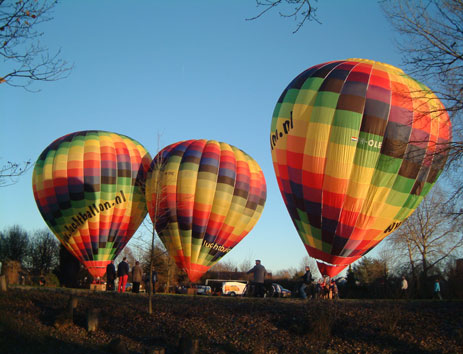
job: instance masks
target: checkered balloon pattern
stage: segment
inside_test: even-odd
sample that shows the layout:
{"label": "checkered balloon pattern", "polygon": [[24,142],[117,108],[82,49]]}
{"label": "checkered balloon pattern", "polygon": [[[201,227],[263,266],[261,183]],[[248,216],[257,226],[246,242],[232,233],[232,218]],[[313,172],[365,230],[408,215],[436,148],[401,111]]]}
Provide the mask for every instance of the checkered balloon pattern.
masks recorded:
{"label": "checkered balloon pattern", "polygon": [[212,266],[231,250],[239,242],[247,235],[257,222],[263,210],[266,198],[266,184],[262,170],[254,160],[240,149],[222,142],[203,140],[188,140],[169,145],[159,152],[152,162],[146,183],[146,197],[149,214],[162,241],[179,268],[186,271],[191,282],[196,282]]}
{"label": "checkered balloon pattern", "polygon": [[40,212],[47,224],[66,249],[84,264],[93,277],[102,277],[105,273],[107,264],[116,257],[125,246],[146,216],[147,212],[144,194],[144,185],[151,158],[143,146],[131,138],[114,133],[102,131],[80,131],[61,137],[49,145],[38,158],[33,171],[33,193]]}
{"label": "checkered balloon pattern", "polygon": [[283,92],[275,107],[271,124],[270,141],[273,163],[280,190],[292,220],[310,256],[316,258],[321,274],[334,276],[374,247],[397,228],[417,207],[439,177],[446,162],[451,135],[451,126],[448,115],[439,99],[425,86],[391,65],[363,59],[350,59],[325,63],[311,67],[296,77]]}

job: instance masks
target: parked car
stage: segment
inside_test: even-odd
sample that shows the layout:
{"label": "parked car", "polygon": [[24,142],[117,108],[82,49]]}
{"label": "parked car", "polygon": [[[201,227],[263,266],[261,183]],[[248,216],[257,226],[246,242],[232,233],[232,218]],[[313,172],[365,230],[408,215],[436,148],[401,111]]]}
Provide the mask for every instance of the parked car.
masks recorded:
{"label": "parked car", "polygon": [[272,283],[273,295],[275,297],[291,297],[291,291],[281,286],[280,284],[276,283]]}
{"label": "parked car", "polygon": [[244,295],[245,290],[248,284],[239,282],[231,281],[227,281],[222,283],[222,295],[235,296],[240,295],[240,296]]}
{"label": "parked car", "polygon": [[212,290],[210,286],[204,285],[197,285],[196,287],[198,296],[199,295],[210,295],[212,294]]}
{"label": "parked car", "polygon": [[[126,283],[125,291],[127,292],[131,292],[133,287],[133,284],[131,283]],[[139,292],[142,293],[140,292],[145,292],[145,288],[143,284],[141,283],[139,287]],[[117,287],[116,288],[117,290]]]}
{"label": "parked car", "polygon": [[189,289],[185,286],[183,285],[179,285],[175,287],[175,293],[180,294],[187,294],[188,290]]}

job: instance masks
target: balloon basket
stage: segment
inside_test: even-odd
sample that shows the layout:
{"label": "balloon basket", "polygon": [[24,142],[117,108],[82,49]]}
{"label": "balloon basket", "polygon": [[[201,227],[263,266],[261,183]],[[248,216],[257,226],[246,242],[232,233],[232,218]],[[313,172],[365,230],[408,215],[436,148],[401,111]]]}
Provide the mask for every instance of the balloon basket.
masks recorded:
{"label": "balloon basket", "polygon": [[106,291],[106,284],[90,284],[90,290],[93,291]]}

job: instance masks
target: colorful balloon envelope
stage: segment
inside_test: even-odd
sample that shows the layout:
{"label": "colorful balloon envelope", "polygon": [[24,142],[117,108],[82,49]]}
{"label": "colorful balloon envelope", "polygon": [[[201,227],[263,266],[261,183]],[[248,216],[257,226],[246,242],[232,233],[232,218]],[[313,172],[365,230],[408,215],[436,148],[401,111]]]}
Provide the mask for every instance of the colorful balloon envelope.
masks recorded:
{"label": "colorful balloon envelope", "polygon": [[350,59],[315,65],[297,76],[283,92],[275,108],[271,126],[270,142],[274,167],[281,192],[292,220],[310,256],[316,258],[321,274],[333,276],[366,253],[397,228],[417,207],[436,181],[446,162],[451,133],[451,124],[443,105],[429,89],[394,66],[368,60]]}
{"label": "colorful balloon envelope", "polygon": [[151,165],[146,184],[146,197],[149,214],[162,241],[179,268],[186,271],[191,282],[195,282],[213,265],[225,255],[250,232],[258,220],[263,210],[266,198],[266,185],[263,173],[256,161],[239,149],[222,142],[203,140],[188,140],[169,145],[158,153]]}
{"label": "colorful balloon envelope", "polygon": [[106,271],[106,265],[118,255],[133,235],[147,214],[144,192],[144,185],[151,158],[143,146],[136,141],[126,136],[104,131],[80,131],[61,137],[49,145],[38,158],[33,173],[33,192],[40,212],[47,224],[67,250],[83,263],[93,277],[102,277]]}

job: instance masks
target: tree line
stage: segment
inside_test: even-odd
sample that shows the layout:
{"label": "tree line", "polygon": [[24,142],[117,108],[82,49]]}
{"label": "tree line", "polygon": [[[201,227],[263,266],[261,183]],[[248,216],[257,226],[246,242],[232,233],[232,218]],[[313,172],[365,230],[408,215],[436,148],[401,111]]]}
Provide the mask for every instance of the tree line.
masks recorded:
{"label": "tree line", "polygon": [[[437,199],[430,199],[408,221],[409,225],[399,229],[384,245],[376,257],[364,257],[349,268],[345,277],[337,277],[341,298],[396,298],[400,296],[401,280],[404,275],[409,283],[408,296],[412,298],[430,298],[432,294],[432,284],[435,278],[440,278],[445,298],[463,298],[463,269],[457,269],[456,259],[461,256],[461,235],[448,224],[433,228],[429,234],[411,233],[408,229],[421,227],[417,220],[424,222],[421,215],[431,208],[429,204]],[[78,260],[65,249],[51,232],[46,229],[29,232],[20,226],[14,225],[0,232],[0,262],[4,265],[11,261],[19,263],[21,267],[19,275],[26,277],[22,280],[18,279],[16,283],[23,283],[27,285],[39,285],[42,278],[50,286],[81,287],[85,288],[94,280]],[[157,240],[151,248],[151,241],[136,236],[116,259],[116,265],[124,256],[132,267],[138,259],[144,268],[144,275],[150,274],[150,264],[158,275],[157,292],[174,292],[176,287],[180,285],[191,286],[186,273],[178,268],[161,243]],[[317,271],[315,259],[305,256],[297,267],[279,270],[273,273],[270,281],[275,281],[296,293],[306,265],[309,265],[316,281],[323,276]],[[207,278],[233,278],[233,274],[238,274],[242,277],[252,266],[252,259],[246,259],[238,264],[225,259],[219,262],[199,280],[203,284]],[[455,231],[456,237],[447,237],[450,231]],[[447,235],[446,241],[442,242],[442,234]],[[459,259],[460,268],[463,268],[463,259]]]}
{"label": "tree line", "polygon": [[3,265],[8,261],[18,261],[24,269],[30,274],[36,276],[43,276],[53,271],[59,263],[59,243],[55,236],[46,229],[38,230],[32,233],[27,232],[25,229],[18,225],[15,225],[0,232],[0,261]]}
{"label": "tree line", "polygon": [[[0,231],[0,260],[3,269],[8,262],[16,262],[20,267],[19,275],[26,278],[22,281],[29,285],[38,285],[41,277],[46,279],[47,285],[71,287],[86,287],[94,280],[79,261],[70,253],[66,249],[50,231],[46,228],[30,232],[19,225],[14,225]],[[143,266],[145,274],[149,274],[150,259],[153,258],[153,267],[157,273],[161,291],[167,290],[179,282],[184,282],[187,273],[178,270],[174,262],[167,254],[163,246],[158,243],[154,244],[153,248],[149,247],[140,240],[134,239],[132,247],[126,246],[116,260],[116,264],[125,256],[132,267],[138,259]],[[15,279],[13,283],[21,283],[21,279]]]}

